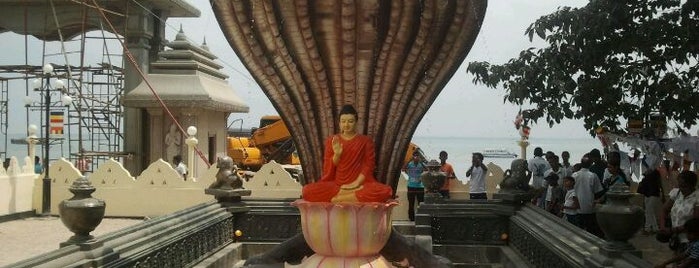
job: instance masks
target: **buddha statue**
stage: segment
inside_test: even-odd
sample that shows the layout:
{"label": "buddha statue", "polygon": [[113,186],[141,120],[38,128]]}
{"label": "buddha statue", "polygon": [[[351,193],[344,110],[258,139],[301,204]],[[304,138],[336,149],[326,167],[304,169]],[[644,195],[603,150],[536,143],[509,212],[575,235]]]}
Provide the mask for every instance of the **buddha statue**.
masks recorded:
{"label": "buddha statue", "polygon": [[358,114],[352,105],[343,105],[339,115],[339,124],[341,133],[328,137],[325,142],[322,175],[319,181],[305,185],[302,191],[302,196],[304,200],[312,202],[331,202],[335,203],[346,202],[384,202],[393,196],[391,187],[377,181],[374,176],[375,160],[375,150],[373,141],[369,136],[357,134],[357,124]]}

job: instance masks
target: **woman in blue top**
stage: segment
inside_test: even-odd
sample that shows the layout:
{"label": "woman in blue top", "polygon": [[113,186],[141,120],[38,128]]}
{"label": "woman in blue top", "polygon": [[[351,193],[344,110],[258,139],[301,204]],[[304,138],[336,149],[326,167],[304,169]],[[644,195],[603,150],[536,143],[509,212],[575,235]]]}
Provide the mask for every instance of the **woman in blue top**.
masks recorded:
{"label": "woman in blue top", "polygon": [[415,153],[411,161],[407,163],[404,169],[408,177],[407,193],[408,203],[408,214],[410,221],[414,221],[415,217],[415,201],[417,200],[418,205],[424,201],[424,186],[420,179],[421,174],[426,170],[424,164],[420,160],[419,154]]}

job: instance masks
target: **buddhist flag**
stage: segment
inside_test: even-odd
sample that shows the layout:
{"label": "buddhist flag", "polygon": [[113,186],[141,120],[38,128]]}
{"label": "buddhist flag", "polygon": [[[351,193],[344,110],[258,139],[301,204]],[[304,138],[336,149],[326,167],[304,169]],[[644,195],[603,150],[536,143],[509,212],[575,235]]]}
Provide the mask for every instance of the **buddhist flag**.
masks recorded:
{"label": "buddhist flag", "polygon": [[57,112],[53,111],[51,112],[50,113],[50,133],[49,137],[52,138],[63,138],[64,130],[64,113],[63,111],[59,111]]}

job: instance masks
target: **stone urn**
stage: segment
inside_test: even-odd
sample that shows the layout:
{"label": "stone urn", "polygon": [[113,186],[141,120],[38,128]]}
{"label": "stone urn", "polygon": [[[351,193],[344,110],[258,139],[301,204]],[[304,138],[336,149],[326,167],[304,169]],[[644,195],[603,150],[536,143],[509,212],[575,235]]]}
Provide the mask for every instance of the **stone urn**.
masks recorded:
{"label": "stone urn", "polygon": [[421,181],[422,182],[427,193],[438,193],[441,188],[445,182],[446,178],[446,174],[440,171],[441,165],[439,161],[435,160],[431,160],[425,165],[428,170],[422,173],[420,177]]}
{"label": "stone urn", "polygon": [[397,206],[397,202],[390,200],[384,203],[368,202],[346,203],[310,202],[303,200],[297,200],[291,205],[298,207],[301,217],[301,225],[304,238],[315,254],[303,260],[300,265],[286,267],[394,267],[378,253],[385,245],[389,238],[392,228],[391,214],[393,207]]}
{"label": "stone urn", "polygon": [[106,204],[103,200],[94,198],[90,195],[96,190],[85,176],[82,176],[73,183],[68,190],[75,195],[71,198],[63,201],[59,204],[59,212],[61,220],[66,227],[75,234],[67,241],[61,244],[61,246],[94,242],[94,237],[88,233],[92,231],[100,224],[104,216]]}
{"label": "stone urn", "polygon": [[598,223],[605,235],[605,239],[607,242],[605,247],[609,250],[635,250],[627,241],[642,227],[644,219],[644,214],[643,209],[630,203],[630,198],[635,194],[630,192],[628,186],[620,181],[611,186],[609,190],[606,194],[607,198],[607,202],[596,210],[596,216]]}

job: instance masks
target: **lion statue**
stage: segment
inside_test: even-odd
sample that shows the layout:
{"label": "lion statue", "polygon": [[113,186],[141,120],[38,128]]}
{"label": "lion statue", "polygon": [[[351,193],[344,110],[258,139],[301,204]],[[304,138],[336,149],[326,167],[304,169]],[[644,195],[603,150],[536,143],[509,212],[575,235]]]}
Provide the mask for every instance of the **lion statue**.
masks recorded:
{"label": "lion statue", "polygon": [[238,173],[238,169],[231,158],[227,156],[222,157],[217,157],[217,163],[218,171],[216,175],[216,181],[208,187],[212,189],[231,190],[238,189],[243,189],[243,183],[242,179]]}
{"label": "lion statue", "polygon": [[522,159],[516,159],[511,162],[511,168],[506,171],[503,179],[500,185],[500,192],[506,193],[509,192],[525,192],[529,191],[529,182],[531,178],[531,173],[528,169],[528,165],[526,160]]}

